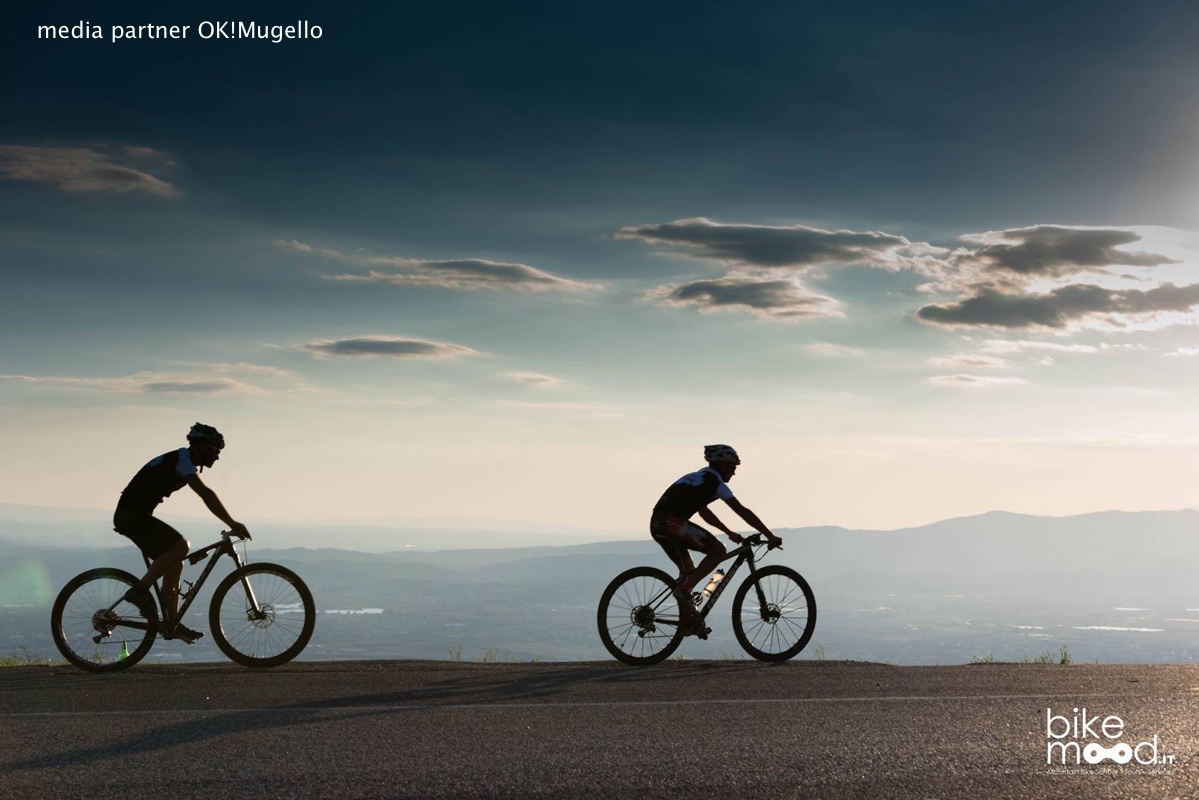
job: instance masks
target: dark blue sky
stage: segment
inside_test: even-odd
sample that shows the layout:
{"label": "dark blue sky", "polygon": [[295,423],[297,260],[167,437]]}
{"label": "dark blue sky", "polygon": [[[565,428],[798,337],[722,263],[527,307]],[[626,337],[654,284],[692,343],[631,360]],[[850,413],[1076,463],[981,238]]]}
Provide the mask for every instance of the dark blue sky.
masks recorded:
{"label": "dark blue sky", "polygon": [[[521,231],[548,205],[594,218],[597,211],[628,220],[651,208],[671,216],[747,214],[836,223],[975,229],[1036,221],[1188,223],[1195,167],[1178,163],[1199,132],[1193,104],[1199,8],[1185,3],[1155,5],[1153,14],[1128,3],[953,3],[667,4],[391,4],[364,8],[308,3],[169,8],[159,5],[36,4],[15,14],[3,32],[6,109],[0,135],[7,142],[133,141],[172,152],[188,151],[181,170],[221,177],[212,187],[245,203],[232,211],[313,223],[331,213],[317,198],[335,200],[358,233],[384,235],[411,217],[413,230],[427,230],[447,208],[472,210],[472,228]],[[34,23],[162,21],[193,25],[203,19],[310,20],[324,27],[322,40],[276,44],[190,40],[183,42],[36,42]]]}

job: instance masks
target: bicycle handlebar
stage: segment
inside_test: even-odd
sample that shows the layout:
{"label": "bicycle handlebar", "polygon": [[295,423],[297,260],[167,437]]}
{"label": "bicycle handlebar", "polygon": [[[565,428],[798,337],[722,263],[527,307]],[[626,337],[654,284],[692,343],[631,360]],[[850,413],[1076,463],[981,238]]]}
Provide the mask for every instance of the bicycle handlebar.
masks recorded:
{"label": "bicycle handlebar", "polygon": [[193,566],[197,564],[210,554],[209,553],[218,548],[223,547],[225,543],[233,539],[243,540],[250,538],[248,532],[244,535],[236,533],[232,531],[222,530],[220,533],[221,541],[207,546],[189,554],[184,558]]}
{"label": "bicycle handlebar", "polygon": [[783,549],[781,544],[772,546],[766,541],[764,535],[760,533],[749,534],[742,537],[742,541],[747,544],[754,546],[759,546],[766,545],[771,549]]}

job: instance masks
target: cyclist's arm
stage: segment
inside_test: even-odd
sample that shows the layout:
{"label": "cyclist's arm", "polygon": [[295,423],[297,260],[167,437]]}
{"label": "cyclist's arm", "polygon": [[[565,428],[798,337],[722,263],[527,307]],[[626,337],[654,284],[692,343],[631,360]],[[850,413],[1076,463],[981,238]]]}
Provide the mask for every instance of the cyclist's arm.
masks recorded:
{"label": "cyclist's arm", "polygon": [[733,542],[741,542],[741,536],[733,531],[723,524],[715,514],[707,507],[699,508],[698,514],[704,521],[724,532]]}
{"label": "cyclist's arm", "polygon": [[754,512],[744,506],[734,497],[725,500],[726,504],[748,524],[755,529],[766,536],[772,545],[780,544],[782,540],[771,532]]}
{"label": "cyclist's arm", "polygon": [[224,507],[215,492],[204,484],[197,474],[193,474],[186,477],[187,483],[202,500],[208,509],[219,519],[236,532],[249,536],[248,530],[243,524],[234,520]]}

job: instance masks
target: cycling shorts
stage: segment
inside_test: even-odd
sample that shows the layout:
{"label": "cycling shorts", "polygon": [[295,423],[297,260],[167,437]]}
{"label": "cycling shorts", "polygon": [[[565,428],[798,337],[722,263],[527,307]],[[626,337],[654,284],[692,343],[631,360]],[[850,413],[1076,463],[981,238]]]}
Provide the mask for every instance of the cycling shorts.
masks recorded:
{"label": "cycling shorts", "polygon": [[718,541],[714,535],[702,527],[680,517],[668,515],[656,514],[651,517],[650,530],[653,539],[661,546],[668,556],[679,568],[683,569],[689,557],[686,551],[691,550],[706,552]]}
{"label": "cycling shorts", "polygon": [[114,515],[114,530],[133,541],[147,558],[153,560],[169,550],[183,539],[182,535],[166,523],[148,514],[118,510]]}

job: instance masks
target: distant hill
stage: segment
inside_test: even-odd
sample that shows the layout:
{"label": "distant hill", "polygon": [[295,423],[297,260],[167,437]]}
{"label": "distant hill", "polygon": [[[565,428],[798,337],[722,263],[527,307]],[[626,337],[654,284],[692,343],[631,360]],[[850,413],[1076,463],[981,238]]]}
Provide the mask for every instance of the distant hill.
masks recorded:
{"label": "distant hill", "polygon": [[1199,566],[1199,510],[1135,512],[1110,511],[1063,517],[1045,517],[999,512],[948,520],[925,526],[885,532],[854,531],[832,528],[794,529],[779,534],[797,539],[798,548],[787,547],[784,560],[833,581],[857,581],[871,586],[909,588],[914,582],[945,592],[1032,591],[1048,596],[1088,596],[1114,590],[1156,594],[1177,591],[1187,593]]}
{"label": "distant hill", "polygon": [[[1199,511],[1106,512],[1054,518],[995,512],[892,531],[860,531],[831,527],[778,529],[786,547],[766,558],[798,568],[815,590],[820,610],[815,642],[825,657],[889,661],[893,663],[963,663],[974,657],[1031,658],[1067,645],[1076,659],[1151,663],[1199,661],[1199,559]],[[339,545],[353,537],[334,527],[293,528],[261,525],[247,547],[251,561],[275,561],[295,569],[310,584],[320,610],[383,609],[381,615],[322,615],[310,656],[329,658],[392,657],[441,658],[459,646],[478,654],[494,649],[517,658],[606,658],[595,633],[595,605],[605,585],[622,569],[647,564],[669,569],[666,557],[648,537],[571,544],[563,537],[535,534],[522,546],[479,546],[474,543],[507,541],[493,532],[378,529],[372,542],[397,545],[383,552],[365,552]],[[42,653],[52,652],[46,620],[53,597],[68,578],[90,567],[110,564],[139,574],[144,568],[138,552],[116,535],[87,521],[0,521],[0,617],[4,622],[0,654],[24,644]],[[712,641],[686,645],[697,658],[739,653],[728,624],[730,600],[721,600]],[[221,658],[213,648],[189,648],[189,658]]]}
{"label": "distant hill", "polygon": [[[1167,591],[1199,569],[1199,510],[1133,512],[1110,511],[1063,517],[1043,517],[998,511],[891,531],[865,531],[831,527],[777,529],[787,542],[782,552],[770,556],[833,586],[850,585],[907,589],[916,584],[945,592],[1034,590],[1054,596],[1096,591],[1099,578],[1138,591]],[[501,565],[511,580],[551,579],[606,569],[612,560],[666,565],[664,557],[648,536],[633,535],[617,541],[587,541],[590,534],[577,531],[555,535],[507,531],[264,524],[256,526],[251,548],[274,550],[319,551],[342,560],[411,565],[418,564],[467,574]],[[121,549],[125,541],[111,530],[111,522],[86,517],[99,512],[78,509],[40,510],[36,507],[0,504],[0,540],[8,552],[70,548]],[[178,525],[196,546],[214,539],[220,524],[185,519]],[[58,514],[61,520],[33,519]]]}

